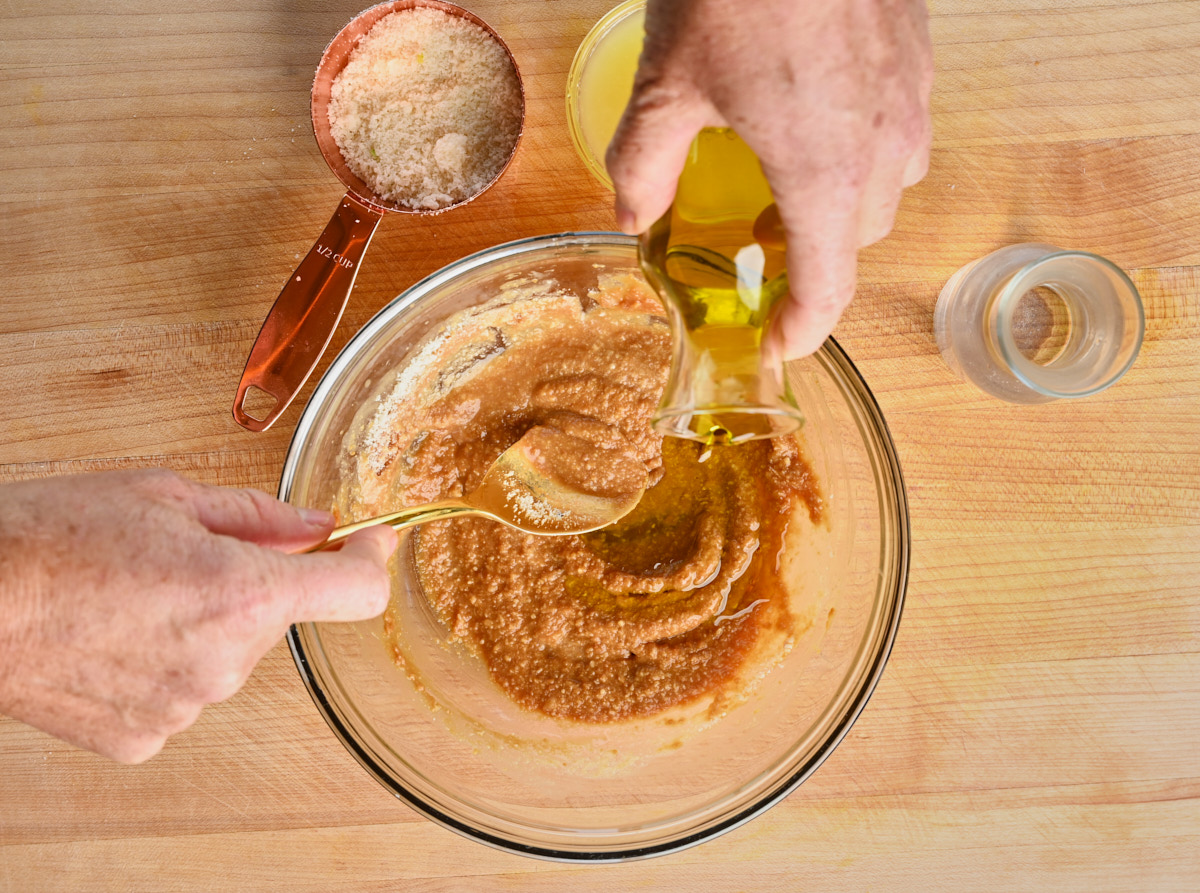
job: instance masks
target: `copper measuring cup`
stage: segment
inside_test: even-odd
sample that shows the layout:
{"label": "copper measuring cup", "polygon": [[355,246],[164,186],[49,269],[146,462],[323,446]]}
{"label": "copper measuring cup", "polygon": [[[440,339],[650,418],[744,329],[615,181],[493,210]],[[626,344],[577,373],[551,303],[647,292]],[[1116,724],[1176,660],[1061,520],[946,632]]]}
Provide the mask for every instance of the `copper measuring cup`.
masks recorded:
{"label": "copper measuring cup", "polygon": [[[316,72],[311,95],[311,117],[315,137],[323,158],[347,190],[322,234],[285,284],[268,315],[251,350],[238,387],[233,408],[234,419],[246,429],[257,432],[268,429],[287,408],[318,363],[339,322],[370,240],[385,212],[429,216],[464,205],[491,187],[503,174],[515,154],[523,129],[525,95],[520,73],[508,47],[495,31],[476,15],[456,5],[438,0],[391,0],[363,11],[341,30],[326,48]],[[483,190],[455,204],[435,210],[415,210],[378,196],[348,167],[331,133],[328,112],[333,81],[345,66],[352,51],[378,21],[391,13],[417,7],[430,8],[467,19],[491,35],[508,55],[517,77],[521,98],[521,122],[509,158]],[[252,387],[276,401],[262,419],[249,415],[244,405]]]}

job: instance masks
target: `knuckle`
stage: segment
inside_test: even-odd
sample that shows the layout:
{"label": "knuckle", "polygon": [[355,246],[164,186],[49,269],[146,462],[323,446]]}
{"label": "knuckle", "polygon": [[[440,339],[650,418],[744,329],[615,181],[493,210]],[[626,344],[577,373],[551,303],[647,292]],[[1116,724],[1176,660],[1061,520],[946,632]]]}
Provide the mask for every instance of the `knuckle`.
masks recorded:
{"label": "knuckle", "polygon": [[923,108],[919,107],[911,109],[902,115],[899,121],[899,141],[902,152],[907,155],[916,152],[925,144],[929,126],[928,116]]}
{"label": "knuckle", "polygon": [[664,113],[685,104],[688,93],[682,90],[678,79],[661,72],[639,72],[629,103],[629,106],[636,115],[652,115]]}
{"label": "knuckle", "polygon": [[[378,553],[373,552],[356,561],[356,590],[365,595],[368,600],[373,600],[385,606],[391,592],[392,576],[391,570],[392,562],[390,556],[385,560],[379,560]],[[338,580],[335,584],[339,585],[344,581]]]}
{"label": "knuckle", "polygon": [[243,685],[248,673],[245,656],[240,647],[228,645],[224,647],[214,646],[202,664],[195,666],[190,674],[187,697],[175,704],[166,718],[166,723],[172,733],[193,724],[205,705],[222,702],[233,696]]}
{"label": "knuckle", "polygon": [[189,700],[185,702],[176,702],[162,717],[157,730],[165,738],[178,733],[190,727],[196,720],[200,713],[202,705]]}
{"label": "knuckle", "polygon": [[229,489],[225,494],[229,501],[226,508],[238,518],[242,526],[248,529],[270,529],[279,525],[279,517],[276,511],[277,503],[273,498],[262,492],[254,489]]}
{"label": "knuckle", "polygon": [[866,190],[871,182],[874,169],[873,159],[863,152],[847,152],[841,156],[838,166],[837,176],[833,191],[835,201],[842,202],[843,206],[850,207],[857,203],[858,199]]}
{"label": "knuckle", "polygon": [[386,569],[375,568],[370,570],[369,575],[364,582],[363,590],[365,594],[363,603],[367,610],[371,611],[373,616],[383,612],[389,604],[391,593],[391,579]]}
{"label": "knuckle", "polygon": [[865,247],[881,241],[891,233],[894,223],[894,214],[885,219],[878,218],[861,228],[859,236],[860,247]]}
{"label": "knuckle", "polygon": [[127,734],[102,753],[119,763],[130,765],[142,763],[159,753],[165,744],[167,735],[154,732],[143,731]]}
{"label": "knuckle", "polygon": [[[807,156],[796,163],[790,163],[785,159],[773,159],[771,164],[764,163],[764,171],[779,201],[780,213],[786,226],[790,226],[791,218],[795,216],[798,195],[804,197],[804,202],[820,201],[828,209],[855,209],[871,182],[875,165],[873,157],[860,147],[846,147],[845,151],[835,150]],[[785,201],[784,197],[791,197],[792,201]]]}
{"label": "knuckle", "polygon": [[273,603],[268,599],[257,596],[253,593],[246,593],[227,607],[215,631],[216,637],[229,644],[221,650],[217,665],[222,666],[236,660],[241,644],[258,640],[275,621]]}
{"label": "knuckle", "polygon": [[276,512],[281,506],[278,500],[257,489],[242,489],[235,491],[243,501],[246,507],[246,511],[256,520],[266,526],[277,521]]}
{"label": "knuckle", "polygon": [[170,469],[159,467],[138,470],[135,474],[141,487],[145,491],[170,498],[180,499],[189,496],[193,485],[190,481]]}
{"label": "knuckle", "polygon": [[230,665],[221,668],[212,673],[206,682],[203,698],[205,703],[218,703],[229,699],[239,691],[244,683],[247,674],[236,666]]}
{"label": "knuckle", "polygon": [[873,244],[883,239],[890,234],[894,226],[903,185],[897,181],[893,187],[874,197],[875,201],[865,205],[858,225],[858,239],[860,248]]}
{"label": "knuckle", "polygon": [[220,623],[220,629],[227,641],[237,641],[248,632],[256,629],[268,620],[270,611],[288,586],[282,554],[247,544],[232,543],[230,548],[214,549],[209,561],[212,567],[211,616]]}
{"label": "knuckle", "polygon": [[926,151],[919,151],[910,157],[905,168],[902,186],[906,187],[914,185],[924,179],[929,172],[930,162],[930,154]]}
{"label": "knuckle", "polygon": [[147,468],[132,472],[133,477],[129,483],[129,489],[141,499],[147,512],[152,513],[159,523],[165,523],[169,513],[187,512],[187,507],[194,502],[196,489],[199,485],[171,470],[164,468]]}
{"label": "knuckle", "polygon": [[897,102],[886,112],[878,112],[885,117],[886,123],[877,140],[875,149],[881,160],[892,159],[906,159],[920,150],[928,144],[931,131],[930,121],[925,105],[917,101]]}
{"label": "knuckle", "polygon": [[817,303],[821,309],[832,314],[840,314],[853,299],[856,289],[856,283],[852,274],[848,279],[831,285],[826,292],[818,296]]}
{"label": "knuckle", "polygon": [[838,315],[849,304],[853,294],[853,289],[838,288],[812,296],[809,303],[813,310],[822,317],[832,317]]}
{"label": "knuckle", "polygon": [[829,321],[836,320],[849,303],[853,293],[852,284],[848,290],[844,287],[836,287],[804,295],[802,303],[805,313],[791,315],[785,319],[784,335],[790,338],[797,338],[803,336],[816,320]]}

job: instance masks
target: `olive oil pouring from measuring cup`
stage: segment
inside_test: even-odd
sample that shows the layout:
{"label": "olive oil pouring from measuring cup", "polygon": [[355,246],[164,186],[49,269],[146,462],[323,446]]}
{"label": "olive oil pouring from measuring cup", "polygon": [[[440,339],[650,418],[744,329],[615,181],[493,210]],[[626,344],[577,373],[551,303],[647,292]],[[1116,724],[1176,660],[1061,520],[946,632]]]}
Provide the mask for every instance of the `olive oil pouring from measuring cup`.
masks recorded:
{"label": "olive oil pouring from measuring cup", "polygon": [[787,434],[797,429],[803,422],[780,362],[763,356],[763,338],[775,307],[788,293],[784,238],[777,208],[756,155],[728,128],[704,129],[693,141],[672,208],[640,237],[639,256],[643,271],[666,305],[674,331],[672,372],[653,426],[664,434],[713,444],[728,444]]}

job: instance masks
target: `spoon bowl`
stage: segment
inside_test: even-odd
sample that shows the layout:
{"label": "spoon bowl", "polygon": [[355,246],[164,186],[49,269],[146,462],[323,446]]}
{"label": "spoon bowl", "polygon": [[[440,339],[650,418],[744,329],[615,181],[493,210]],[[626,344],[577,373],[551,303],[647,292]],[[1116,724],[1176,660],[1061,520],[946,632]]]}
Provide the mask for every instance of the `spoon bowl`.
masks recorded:
{"label": "spoon bowl", "polygon": [[337,527],[325,541],[300,551],[310,552],[333,548],[354,532],[381,523],[398,530],[436,520],[465,515],[481,515],[530,533],[541,535],[568,535],[585,533],[606,527],[628,514],[639,502],[648,484],[646,466],[634,456],[622,450],[597,444],[553,426],[533,427],[490,465],[479,486],[466,496],[403,509],[391,513]]}

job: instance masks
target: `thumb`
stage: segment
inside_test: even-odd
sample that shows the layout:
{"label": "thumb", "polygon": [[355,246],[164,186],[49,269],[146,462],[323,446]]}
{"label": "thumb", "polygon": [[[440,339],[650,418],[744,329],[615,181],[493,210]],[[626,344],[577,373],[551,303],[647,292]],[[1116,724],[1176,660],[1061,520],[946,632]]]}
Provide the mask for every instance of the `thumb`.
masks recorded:
{"label": "thumb", "polygon": [[377,616],[386,608],[390,594],[390,577],[387,564],[398,543],[398,535],[390,527],[379,525],[356,532],[347,538],[339,550],[287,556],[286,560],[292,572],[292,587],[295,594],[290,622],[315,621],[357,621]]}
{"label": "thumb", "polygon": [[287,551],[305,547],[323,540],[334,526],[333,515],[324,511],[293,506],[254,489],[236,489],[220,487],[200,487],[195,493],[193,504],[197,519],[211,532],[232,537],[261,546]]}
{"label": "thumb", "polygon": [[703,100],[663,94],[661,88],[647,86],[639,70],[638,80],[606,155],[606,165],[616,193],[616,211],[618,226],[628,234],[640,234],[669,209],[693,139],[703,127],[720,123],[714,110]]}

